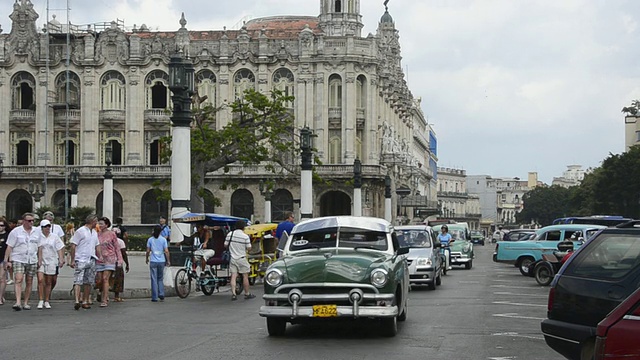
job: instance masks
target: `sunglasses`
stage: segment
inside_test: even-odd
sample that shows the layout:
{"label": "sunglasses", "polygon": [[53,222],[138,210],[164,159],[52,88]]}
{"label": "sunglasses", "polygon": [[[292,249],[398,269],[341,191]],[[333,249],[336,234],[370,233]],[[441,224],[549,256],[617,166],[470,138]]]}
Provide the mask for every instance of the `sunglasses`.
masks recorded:
{"label": "sunglasses", "polygon": [[23,220],[26,222],[34,222],[34,219],[29,219],[31,220]]}
{"label": "sunglasses", "polygon": [[42,226],[42,228],[49,228],[52,226],[50,225],[44,225],[46,226]]}
{"label": "sunglasses", "polygon": [[6,225],[4,224],[0,224],[0,227],[6,227]]}

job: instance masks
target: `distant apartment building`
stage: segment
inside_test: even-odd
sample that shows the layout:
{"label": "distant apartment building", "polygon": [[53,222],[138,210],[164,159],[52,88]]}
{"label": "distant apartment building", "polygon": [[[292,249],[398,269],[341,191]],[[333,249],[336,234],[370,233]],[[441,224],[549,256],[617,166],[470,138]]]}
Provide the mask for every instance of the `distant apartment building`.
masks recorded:
{"label": "distant apartment building", "polygon": [[555,185],[561,186],[567,188],[574,186],[579,185],[588,171],[583,170],[581,165],[568,165],[566,170],[561,177],[554,177],[552,181],[552,186]]}
{"label": "distant apartment building", "polygon": [[479,195],[467,193],[466,171],[461,169],[455,169],[439,167],[437,171],[438,207],[440,211],[439,218],[453,219],[460,222],[467,222],[471,229],[480,229],[481,207]]}
{"label": "distant apartment building", "polygon": [[638,121],[640,116],[631,115],[625,117],[625,149],[629,150],[631,146],[640,144],[640,121]]}

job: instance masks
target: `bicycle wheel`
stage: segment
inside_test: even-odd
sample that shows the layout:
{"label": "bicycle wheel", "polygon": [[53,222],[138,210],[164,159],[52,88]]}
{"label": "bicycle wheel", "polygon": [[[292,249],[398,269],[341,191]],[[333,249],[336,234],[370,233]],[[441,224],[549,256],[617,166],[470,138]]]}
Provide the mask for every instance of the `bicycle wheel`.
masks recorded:
{"label": "bicycle wheel", "polygon": [[175,289],[177,294],[180,298],[185,298],[189,295],[191,288],[191,279],[186,269],[180,269],[176,274],[174,282]]}
{"label": "bicycle wheel", "polygon": [[242,277],[240,274],[236,279],[236,285],[235,283],[236,288],[236,292],[235,293],[239,295],[243,293],[243,282]]}
{"label": "bicycle wheel", "polygon": [[214,278],[211,273],[207,272],[205,275],[205,277],[200,279],[201,283],[201,289],[204,295],[208,296],[212,295],[215,289],[215,282]]}

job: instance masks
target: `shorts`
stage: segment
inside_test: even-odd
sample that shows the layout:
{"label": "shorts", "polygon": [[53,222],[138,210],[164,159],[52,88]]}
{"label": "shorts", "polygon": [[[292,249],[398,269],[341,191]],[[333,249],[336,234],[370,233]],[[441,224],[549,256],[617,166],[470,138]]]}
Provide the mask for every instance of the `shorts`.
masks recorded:
{"label": "shorts", "polygon": [[196,251],[193,253],[195,259],[202,258],[204,258],[205,262],[209,259],[215,256],[215,251],[210,249],[201,249]]}
{"label": "shorts", "polygon": [[248,262],[246,257],[244,257],[237,259],[231,258],[229,265],[229,271],[232,273],[246,274],[250,272],[250,266]]}
{"label": "shorts", "polygon": [[111,271],[115,271],[115,264],[96,264],[95,268],[96,268],[95,272]]}
{"label": "shorts", "polygon": [[54,264],[46,265],[48,264],[43,264],[38,268],[38,272],[43,273],[46,275],[57,275],[58,273],[57,269],[58,267]]}
{"label": "shorts", "polygon": [[26,264],[14,261],[12,263],[14,274],[17,273],[24,273],[27,277],[32,277],[36,275],[37,265],[38,264]]}
{"label": "shorts", "polygon": [[91,260],[87,262],[83,262],[75,261],[74,274],[74,285],[94,285],[95,281],[96,273],[95,259],[91,259]]}

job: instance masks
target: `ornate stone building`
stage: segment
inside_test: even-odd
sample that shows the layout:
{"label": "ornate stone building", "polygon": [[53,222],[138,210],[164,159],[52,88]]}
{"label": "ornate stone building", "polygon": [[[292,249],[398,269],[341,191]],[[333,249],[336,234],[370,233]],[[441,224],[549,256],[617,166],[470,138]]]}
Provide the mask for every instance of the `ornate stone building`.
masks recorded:
{"label": "ornate stone building", "polygon": [[[250,20],[240,30],[189,31],[183,14],[178,31],[166,32],[151,31],[144,25],[128,30],[122,22],[101,23],[82,28],[47,19],[39,29],[36,23],[38,16],[29,0],[15,0],[10,33],[0,35],[0,158],[3,162],[0,184],[0,213],[14,218],[36,206],[28,182],[47,184],[40,203],[64,214],[70,172],[79,170],[78,205],[102,209],[102,192],[106,147],[113,148],[114,216],[122,216],[129,225],[155,223],[159,215],[168,215],[169,203],[156,200],[152,182],[170,178],[170,164],[161,163],[159,138],[171,134],[168,65],[170,54],[180,48],[195,62],[197,91],[215,106],[231,102],[249,87],[266,93],[275,87],[296,97],[290,106],[295,117],[297,133],[305,124],[314,131],[316,152],[323,165],[316,167],[317,173],[332,182],[314,187],[314,216],[351,213],[353,164],[357,157],[363,162],[363,215],[384,216],[384,177],[389,173],[394,189],[405,185],[415,191],[408,204],[425,213],[435,212],[436,188],[435,135],[425,120],[419,99],[412,96],[403,74],[398,31],[388,10],[383,13],[376,34],[363,35],[359,0],[320,0],[320,16],[277,16]],[[250,168],[232,165],[229,172],[234,178],[234,189],[220,190],[222,172],[210,174],[209,190],[223,202],[219,209],[205,204],[205,210],[263,219],[264,200],[257,181],[273,175],[260,166]],[[281,220],[283,211],[297,209],[295,200],[300,198],[299,179],[296,175],[276,180],[272,201],[273,221]],[[217,114],[216,126],[221,127],[232,120],[229,110]]]}
{"label": "ornate stone building", "polygon": [[469,193],[466,186],[467,180],[466,170],[440,167],[438,170],[437,185],[438,183],[438,206],[440,211],[439,216],[441,218],[455,220],[459,222],[468,222],[470,229],[480,229],[480,220],[482,216],[480,209],[480,198],[477,194]]}

